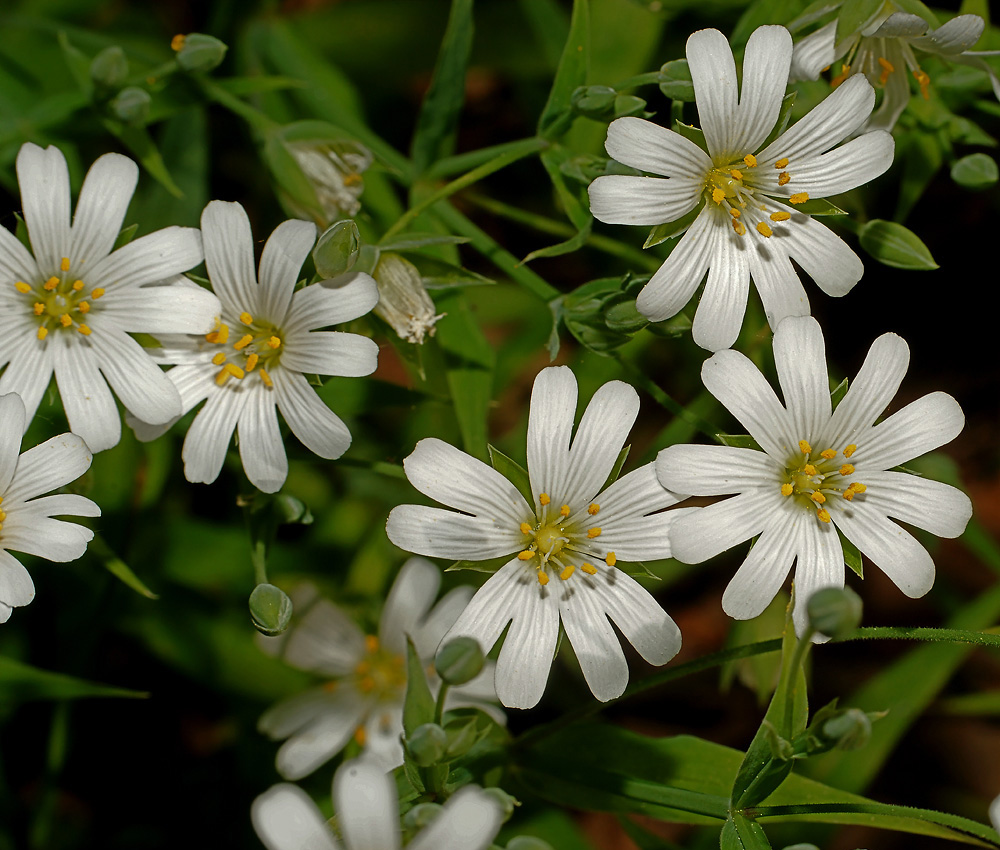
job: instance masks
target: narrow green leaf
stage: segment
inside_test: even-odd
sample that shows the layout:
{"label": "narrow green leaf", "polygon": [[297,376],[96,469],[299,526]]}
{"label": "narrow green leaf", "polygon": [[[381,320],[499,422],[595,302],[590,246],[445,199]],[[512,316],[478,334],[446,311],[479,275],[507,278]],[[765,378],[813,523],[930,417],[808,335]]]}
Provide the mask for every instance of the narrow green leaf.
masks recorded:
{"label": "narrow green leaf", "polygon": [[846,565],[861,578],[864,578],[862,557],[859,548],[854,544],[837,528],[837,532],[840,538],[841,544]]}
{"label": "narrow green leaf", "polygon": [[293,77],[261,74],[252,76],[239,76],[217,79],[215,81],[216,85],[237,97],[244,97],[269,92],[300,88],[306,85],[304,81]]}
{"label": "narrow green leaf", "polygon": [[895,219],[901,221],[905,219],[919,200],[923,197],[926,189],[944,162],[944,153],[938,135],[930,132],[913,132],[902,134],[897,144],[896,161],[902,163],[902,174],[898,199],[894,215]]}
{"label": "narrow green leaf", "polygon": [[758,150],[765,148],[786,130],[791,118],[793,108],[797,92],[794,88],[783,97],[777,120],[774,126]]}
{"label": "narrow green leaf", "polygon": [[139,579],[125,562],[115,554],[101,536],[97,535],[93,538],[88,547],[90,552],[98,558],[109,572],[134,591],[149,599],[154,600],[159,598],[157,594],[152,591]]}
{"label": "narrow green leaf", "polygon": [[611,472],[599,492],[602,492],[617,480],[626,461],[630,452],[631,444],[626,444],[619,453]]}
{"label": "narrow green leaf", "polygon": [[830,13],[836,10],[841,4],[841,0],[815,0],[810,4],[793,20],[788,24],[787,28],[793,33],[815,22],[820,20]]}
{"label": "narrow green leaf", "polygon": [[70,42],[68,36],[64,31],[59,31],[57,38],[65,60],[74,79],[81,90],[90,98],[93,90],[93,81],[90,74],[90,68],[91,60]]}
{"label": "narrow green leaf", "polygon": [[592,220],[587,223],[585,227],[568,239],[558,243],[534,250],[524,257],[521,263],[527,263],[537,259],[559,256],[579,250],[586,242],[591,235],[592,225]]}
{"label": "narrow green leaf", "polygon": [[669,239],[679,236],[687,230],[702,211],[706,205],[702,204],[674,221],[661,224],[653,227],[643,245],[644,250],[656,246]]}
{"label": "narrow green leaf", "polygon": [[403,710],[403,724],[406,735],[410,736],[422,724],[433,722],[435,713],[435,703],[428,684],[424,667],[411,639],[407,635],[407,686]]}
{"label": "narrow green leaf", "polygon": [[468,237],[457,236],[448,234],[420,233],[411,231],[378,243],[378,248],[383,251],[405,252],[432,245],[448,245],[461,244],[469,242]]}
{"label": "narrow green leaf", "polygon": [[453,152],[455,131],[465,92],[465,76],[473,38],[473,0],[452,0],[450,13],[431,83],[422,105],[417,121],[411,148],[411,155],[416,175],[422,175],[433,162]]}
{"label": "narrow green leaf", "polygon": [[487,444],[491,465],[502,475],[514,484],[525,498],[529,505],[534,505],[534,498],[531,490],[529,474],[526,469],[491,444]]}
{"label": "narrow green leaf", "polygon": [[138,223],[133,223],[133,224],[123,227],[119,233],[113,245],[112,251],[118,250],[121,247],[130,243],[134,237],[138,227]]}
{"label": "narrow green leaf", "polygon": [[840,403],[842,401],[848,390],[849,384],[848,378],[845,377],[831,392],[831,400],[832,408],[835,410]]}
{"label": "narrow green leaf", "polygon": [[183,191],[176,185],[165,164],[161,154],[146,128],[132,127],[107,119],[102,122],[106,129],[120,140],[135,156],[150,175],[155,179],[173,196],[179,198],[183,197]]}
{"label": "narrow green leaf", "polygon": [[572,92],[578,87],[586,84],[589,64],[590,36],[590,15],[589,0],[574,0],[569,32],[546,104],[539,119],[538,132],[543,138],[552,139],[561,136],[568,130],[574,119],[571,103]]}
{"label": "narrow green leaf", "polygon": [[952,164],[950,172],[952,180],[965,188],[973,190],[979,190],[987,188],[997,183],[1000,178],[1000,171],[995,160],[984,153],[972,153],[957,160]]}
{"label": "narrow green leaf", "polygon": [[934,711],[959,716],[971,716],[994,717],[1000,716],[1000,690],[992,690],[985,692],[964,694],[939,701],[934,707]]}
{"label": "narrow green leaf", "polygon": [[675,121],[673,128],[678,133],[696,144],[701,148],[707,152],[707,142],[702,129],[684,123],[680,121]]}
{"label": "narrow green leaf", "polygon": [[557,68],[569,30],[569,16],[557,0],[520,0],[521,13],[527,18],[529,25],[536,39],[540,44],[547,63],[553,72]]}
{"label": "narrow green leaf", "polygon": [[737,811],[732,813],[724,825],[720,835],[720,850],[770,850],[771,845],[766,836],[762,827],[755,821],[745,816],[742,812]]}
{"label": "narrow green leaf", "polygon": [[883,6],[883,0],[845,0],[840,10],[837,20],[835,43],[839,43],[844,39],[858,33],[879,14]]}
{"label": "narrow green leaf", "polygon": [[762,451],[762,449],[758,442],[750,435],[732,435],[719,433],[714,435],[716,440],[722,445],[741,448],[747,448]]}
{"label": "narrow green leaf", "polygon": [[893,267],[914,270],[931,270],[939,267],[930,252],[918,236],[900,223],[877,219],[873,219],[861,227],[859,237],[862,246],[870,255],[883,264]]}
{"label": "narrow green leaf", "polygon": [[148,693],[111,686],[76,678],[62,673],[40,669],[10,658],[0,657],[0,701],[14,703],[38,700],[57,700],[100,697],[143,699],[149,697]]}

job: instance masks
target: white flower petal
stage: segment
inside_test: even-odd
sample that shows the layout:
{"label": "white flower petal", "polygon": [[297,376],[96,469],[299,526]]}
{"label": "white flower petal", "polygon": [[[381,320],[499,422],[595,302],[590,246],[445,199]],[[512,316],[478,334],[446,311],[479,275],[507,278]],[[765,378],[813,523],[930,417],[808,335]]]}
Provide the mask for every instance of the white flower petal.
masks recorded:
{"label": "white flower petal", "polygon": [[73,481],[89,469],[93,456],[82,438],[74,434],[66,433],[52,438],[24,452],[20,457],[12,481],[3,496],[8,503],[23,502],[61,487]]}
{"label": "white flower petal", "polygon": [[781,469],[768,454],[753,449],[724,446],[700,445],[674,445],[660,451],[655,462],[657,475],[662,485],[678,491],[700,496],[728,495],[757,488],[763,483],[773,481],[779,486]]}
{"label": "white flower petal", "polygon": [[717,240],[724,237],[716,219],[720,213],[706,205],[685,234],[681,236],[667,259],[653,275],[637,297],[636,305],[639,312],[651,321],[662,321],[676,315],[688,303],[703,279],[714,256]]}
{"label": "white flower petal", "polygon": [[302,728],[293,735],[279,748],[276,759],[277,770],[285,779],[298,780],[310,774],[344,748],[360,724],[367,704],[356,693],[344,698],[337,711],[327,711],[312,723]]}
{"label": "white flower petal", "polygon": [[54,562],[67,562],[81,558],[94,534],[92,530],[76,524],[33,513],[30,508],[21,506],[16,513],[10,510],[3,531],[3,547],[44,558]]}
{"label": "white flower petal", "polygon": [[834,44],[836,31],[836,19],[795,43],[790,68],[790,81],[818,79],[820,73],[834,62],[835,56]]}
{"label": "white flower petal", "polygon": [[[0,602],[7,607],[18,607],[27,605],[33,600],[35,593],[33,582],[27,571],[19,561],[4,548],[0,548]],[[7,544],[6,538],[3,542],[6,548]]]}
{"label": "white flower petal", "polygon": [[[425,619],[415,626],[411,634],[416,650],[421,657],[431,657],[435,654],[445,635],[468,605],[476,591],[471,586],[460,586],[451,590],[434,606]],[[490,674],[488,683],[489,695],[481,698],[495,700],[495,692],[493,688],[493,678]],[[470,688],[470,682],[460,687],[464,689]],[[477,682],[482,678],[482,674],[473,681]],[[451,693],[456,694],[457,690],[453,689]]]}
{"label": "white flower petal", "polygon": [[216,480],[220,472],[246,397],[246,393],[234,392],[217,392],[211,394],[203,407],[195,417],[184,440],[182,455],[186,479],[193,483],[210,483]]}
{"label": "white flower petal", "polygon": [[356,272],[331,280],[318,282],[305,287],[294,294],[286,320],[286,327],[310,330],[348,322],[368,313],[378,302],[378,288],[373,278],[366,273]]}
{"label": "white flower petal", "polygon": [[795,450],[801,437],[795,435],[794,423],[786,410],[782,407],[770,386],[752,362],[744,355],[732,349],[716,353],[702,365],[702,378],[706,387],[742,424],[768,454],[782,462],[790,452]]}
{"label": "white flower petal", "polygon": [[16,167],[21,194],[23,212],[34,256],[43,275],[51,274],[59,268],[61,260],[70,244],[70,189],[68,169],[65,158],[58,148],[51,146],[44,149],[32,143],[25,143],[17,154]]}
{"label": "white flower petal", "polygon": [[26,414],[24,405],[19,395],[11,393],[0,396],[0,495],[5,495],[13,477],[18,461],[22,437],[26,426]]}
{"label": "white flower petal", "polygon": [[[594,540],[591,545],[598,544],[595,548],[604,555],[608,552],[614,552],[618,560],[634,562],[639,561],[664,559],[672,556],[669,536],[672,523],[679,517],[693,509],[682,508],[652,514],[647,516],[597,518],[601,523],[602,532],[599,539]],[[601,517],[605,514],[602,508]]]}
{"label": "white flower petal", "polygon": [[654,463],[648,463],[619,478],[595,499],[600,507],[602,517],[610,517],[612,522],[634,516],[643,516],[666,507],[676,504],[686,497],[679,492],[668,490],[659,482]]}
{"label": "white flower petal", "polygon": [[798,525],[799,548],[794,577],[795,603],[793,619],[797,635],[802,636],[808,627],[807,603],[812,594],[825,587],[843,588],[845,581],[845,567],[843,551],[836,529],[832,523],[824,523],[810,512],[805,521],[800,521]]}
{"label": "white flower petal", "polygon": [[194,334],[204,334],[213,330],[222,310],[218,297],[211,292],[196,285],[191,287],[171,285],[135,287],[118,292],[102,305],[102,312],[113,317],[120,326],[130,332]]}
{"label": "white flower petal", "polygon": [[249,219],[243,207],[239,203],[214,200],[207,205],[202,213],[201,224],[204,241],[205,261],[214,292],[218,295],[224,306],[237,312],[249,312],[252,316],[259,312],[258,298],[259,292],[254,264],[254,243]]}
{"label": "white flower petal", "polygon": [[310,797],[299,786],[284,783],[273,786],[254,800],[251,809],[252,822],[258,837],[268,850],[341,850],[327,822]]}
{"label": "white flower petal", "polygon": [[122,432],[119,411],[106,381],[98,369],[98,359],[91,343],[67,344],[62,338],[51,342],[55,363],[55,377],[70,428],[76,434],[84,438],[93,451],[102,451],[118,444]]}
{"label": "white flower petal", "polygon": [[819,435],[831,416],[831,400],[823,334],[818,322],[813,317],[789,317],[780,324],[773,338],[774,359],[784,401],[796,433],[802,435],[800,439],[810,440]]}
{"label": "white flower petal", "polygon": [[0,379],[0,394],[15,393],[21,397],[26,411],[26,423],[31,421],[49,384],[53,369],[53,357],[46,345],[37,341],[32,335],[19,337],[19,349],[11,358]]}
{"label": "white flower petal", "polygon": [[12,613],[12,607],[0,602],[0,623],[4,623],[8,621]]}
{"label": "white flower petal", "polygon": [[440,570],[427,560],[415,556],[404,563],[386,598],[379,621],[379,640],[384,647],[398,654],[406,652],[405,636],[413,637],[420,622],[424,619],[431,607],[437,594],[441,580]]}
{"label": "white flower petal", "polygon": [[288,470],[287,459],[278,423],[274,400],[269,390],[261,385],[260,390],[251,389],[243,406],[238,419],[239,452],[246,475],[252,484],[262,492],[273,493],[280,489],[286,479]]}
{"label": "white flower petal", "polygon": [[537,580],[531,575],[522,562],[514,558],[492,575],[476,593],[444,638],[444,642],[459,637],[466,636],[477,640],[484,652],[489,653],[514,615],[522,606],[522,597],[526,591],[525,585],[530,581],[537,585]]}
{"label": "white flower petal", "polygon": [[181,400],[177,389],[158,365],[147,356],[144,349],[131,337],[113,328],[94,333],[88,341],[93,345],[100,360],[100,370],[126,409],[138,419],[151,424],[168,422],[181,414]]}
{"label": "white flower petal", "polygon": [[776,124],[788,81],[790,64],[793,50],[791,36],[785,27],[771,25],[758,27],[751,35],[746,45],[739,106],[739,120],[733,144],[735,151],[755,151],[766,139]]}
{"label": "white flower petal", "polygon": [[927,531],[939,537],[952,538],[957,537],[963,533],[972,514],[972,505],[968,496],[957,488],[944,483],[909,474],[890,471],[872,471],[863,473],[863,482],[868,488],[862,498],[874,510]]}
{"label": "white flower petal", "polygon": [[278,657],[294,667],[322,675],[338,677],[352,673],[365,653],[365,636],[355,622],[338,607],[325,598],[306,598],[301,594],[293,592],[292,596],[296,618],[284,637],[273,639]]}
{"label": "white flower petal", "polygon": [[714,241],[714,252],[711,258],[707,282],[694,318],[692,333],[695,344],[712,352],[731,347],[737,339],[744,317],[749,289],[750,277],[748,254],[752,250],[733,230],[718,233]]}
{"label": "white flower petal", "polygon": [[571,437],[577,402],[578,386],[573,372],[565,366],[543,368],[534,381],[529,411],[526,454],[532,493],[536,500],[535,509],[539,510],[538,495],[544,492],[560,505],[566,491],[567,465]]}
{"label": "white flower petal", "polygon": [[272,321],[280,322],[286,315],[301,268],[316,240],[316,226],[311,222],[296,220],[288,220],[279,225],[267,240],[261,256],[259,274],[260,286],[257,309]]}
{"label": "white flower petal", "polygon": [[973,14],[955,16],[937,29],[928,32],[926,36],[915,38],[910,42],[913,47],[941,55],[950,56],[959,54],[972,48],[982,35],[985,25],[983,18]]}
{"label": "white flower petal", "polygon": [[[601,597],[595,587],[605,579],[597,576],[583,578],[587,574],[579,573],[580,579],[573,578],[556,586],[554,582],[546,590],[553,589],[559,601],[559,610],[567,637],[571,644],[589,688],[597,699],[604,702],[622,695],[628,682],[629,670],[620,642],[604,612]],[[616,570],[608,570],[609,576]]]}
{"label": "white flower petal", "polygon": [[526,539],[517,526],[499,525],[493,520],[485,517],[475,517],[437,508],[420,505],[399,505],[391,511],[386,524],[386,531],[390,541],[406,551],[430,557],[481,560],[507,555],[525,546]]}
{"label": "white flower petal", "polygon": [[[34,258],[17,237],[5,228],[0,227],[0,273],[6,281],[12,282],[33,280],[41,276]],[[12,288],[7,294],[13,294]]]}
{"label": "white flower petal", "polygon": [[343,763],[334,777],[333,796],[341,830],[349,850],[397,850],[400,846],[397,793],[394,780],[378,767],[360,760]]}
{"label": "white flower petal", "polygon": [[[869,182],[884,173],[892,163],[894,154],[894,140],[890,134],[880,129],[864,134],[842,145],[815,158],[796,163],[793,171],[789,171],[790,181],[782,188],[789,195],[805,192],[812,198],[816,198],[839,194]],[[788,227],[794,227],[793,221]]]}
{"label": "white flower petal", "polygon": [[856,443],[860,435],[867,431],[889,404],[899,388],[909,363],[909,349],[905,340],[895,334],[888,333],[877,338],[871,347],[857,376],[849,385],[848,392],[835,410],[820,442],[841,449],[848,444]]}
{"label": "white flower petal", "polygon": [[411,841],[406,850],[486,850],[498,832],[503,821],[503,812],[496,798],[488,795],[476,786],[466,786],[457,791],[446,803],[440,814]]}
{"label": "white flower petal", "polygon": [[370,714],[364,726],[365,742],[362,758],[368,763],[376,764],[382,772],[389,773],[404,763],[404,752],[400,740],[403,733],[402,712],[401,704],[384,703]]}
{"label": "white flower petal", "polygon": [[762,491],[750,491],[715,504],[685,514],[677,519],[671,527],[671,542],[673,557],[685,563],[699,563],[715,556],[737,544],[760,533],[763,528],[767,518],[761,507],[768,502]]}
{"label": "white flower petal", "polygon": [[712,167],[712,162],[705,152],[693,142],[678,133],[638,117],[622,117],[610,122],[605,146],[609,156],[619,162],[646,172],[670,178],[702,178]]}
{"label": "white flower petal", "polygon": [[[909,102],[911,96],[909,75],[901,71],[890,74],[886,83],[882,88],[882,98],[878,109],[873,113],[866,126],[870,130],[878,130],[891,131]],[[897,68],[902,69],[906,68],[906,59],[899,44],[889,40],[886,45],[887,60]]]}
{"label": "white flower petal", "polygon": [[286,340],[282,354],[282,367],[303,373],[338,376],[357,377],[369,375],[376,370],[379,347],[373,340],[358,334],[339,332],[313,331],[303,335],[296,335]]}
{"label": "white flower petal", "polygon": [[359,716],[360,709],[355,710],[355,704],[359,702],[357,694],[349,688],[329,688],[324,684],[293,695],[275,704],[262,714],[257,723],[257,730],[274,740],[284,740],[328,713],[339,714],[353,711]]}
{"label": "white flower petal", "polygon": [[282,369],[275,371],[272,377],[279,410],[291,430],[303,445],[315,454],[327,459],[336,459],[343,455],[351,445],[351,434],[341,419],[329,409],[303,375]]}
{"label": "white flower petal", "polygon": [[655,225],[675,220],[694,209],[701,199],[704,186],[704,177],[696,178],[679,177],[667,178],[620,175],[599,176],[590,184],[589,191],[591,214],[600,221],[611,224],[644,225]]}
{"label": "white flower petal", "polygon": [[51,517],[58,516],[74,516],[97,517],[101,516],[100,507],[90,499],[76,494],[56,494],[33,499],[26,505],[29,510],[38,515]]}
{"label": "white flower petal", "polygon": [[134,240],[95,264],[88,274],[87,284],[106,288],[108,298],[129,287],[160,281],[190,269],[199,264],[203,256],[201,232],[196,228],[171,226]]}
{"label": "white flower petal", "polygon": [[888,469],[918,457],[953,440],[962,431],[965,421],[963,412],[955,399],[944,392],[934,392],[915,400],[874,427],[864,443],[859,443],[858,452],[851,458],[856,466],[872,469]]}
{"label": "white flower petal", "polygon": [[745,559],[725,589],[722,599],[722,607],[726,614],[736,619],[743,620],[754,618],[763,612],[775,597],[790,571],[799,549],[798,526],[804,522],[815,521],[815,516],[804,510],[787,509],[793,506],[773,505],[764,528]]}
{"label": "white flower petal", "polygon": [[[861,278],[864,272],[863,262],[850,247],[827,227],[811,217],[792,211],[792,217],[785,226],[775,230],[776,243],[782,251],[795,260],[826,294],[837,298],[847,294]],[[807,311],[808,307],[803,291],[802,298]],[[784,309],[797,309],[799,305],[795,304]],[[792,313],[789,315],[806,315],[806,313]],[[774,307],[776,314],[781,308]],[[801,289],[800,282],[797,289]]]}
{"label": "white flower petal", "polygon": [[928,22],[917,15],[901,12],[894,12],[869,35],[866,31],[866,36],[872,39],[883,39],[913,38],[923,35],[928,29]]}
{"label": "white flower petal", "polygon": [[747,251],[751,276],[760,296],[769,325],[774,329],[788,316],[809,316],[810,310],[808,299],[798,274],[791,263],[782,242],[773,238],[765,241],[761,236],[755,250]]}
{"label": "white flower petal", "polygon": [[722,33],[714,29],[703,29],[692,34],[687,40],[686,54],[694,87],[699,118],[712,159],[719,164],[731,159],[737,153],[734,142],[742,129],[737,103],[738,89],[735,63],[730,45]]}
{"label": "white flower petal", "polygon": [[119,234],[130,202],[138,181],[138,166],[130,158],[114,153],[108,153],[97,159],[89,169],[80,192],[75,211],[67,255],[71,274],[82,277],[98,262],[110,253]]}

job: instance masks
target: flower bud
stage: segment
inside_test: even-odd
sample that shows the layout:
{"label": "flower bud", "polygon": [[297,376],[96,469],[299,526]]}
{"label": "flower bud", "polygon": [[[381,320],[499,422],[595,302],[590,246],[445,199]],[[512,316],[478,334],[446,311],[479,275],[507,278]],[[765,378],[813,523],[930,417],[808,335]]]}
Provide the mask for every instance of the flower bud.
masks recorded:
{"label": "flower bud", "polygon": [[851,588],[826,587],[817,591],[810,596],[807,602],[807,609],[810,627],[817,632],[832,638],[841,638],[854,630],[860,625],[862,614],[862,600]]}
{"label": "flower bud", "polygon": [[520,805],[519,801],[514,797],[496,786],[483,789],[484,794],[493,798],[500,804],[504,821],[508,820],[513,814],[515,807]]}
{"label": "flower bud", "polygon": [[439,815],[443,808],[441,804],[426,802],[415,805],[407,812],[403,818],[403,828],[408,832],[412,831],[417,832],[427,826]]}
{"label": "flower bud", "polygon": [[531,836],[517,836],[506,845],[506,850],[553,850],[552,846],[545,841],[539,838]]}
{"label": "flower bud", "polygon": [[793,845],[789,845],[783,848],[783,850],[820,850],[816,845],[809,843],[798,843]]}
{"label": "flower bud", "polygon": [[344,217],[353,217],[360,211],[361,205],[358,199],[362,193],[364,185],[361,174],[372,165],[373,157],[370,151],[359,143],[348,140],[326,141],[287,141],[288,150],[314,190],[322,220],[329,223]]}
{"label": "flower bud", "polygon": [[439,650],[435,658],[435,669],[443,681],[449,685],[461,685],[467,683],[480,674],[483,668],[485,661],[484,655],[478,642],[470,637],[459,637],[450,641]]}
{"label": "flower bud", "polygon": [[142,125],[148,116],[150,108],[151,98],[148,92],[141,88],[130,86],[121,90],[112,100],[110,104],[111,111],[118,120],[130,125]]}
{"label": "flower bud", "polygon": [[422,344],[425,336],[434,336],[436,322],[445,314],[436,314],[434,304],[427,292],[418,269],[410,262],[398,254],[387,252],[382,254],[372,274],[377,283],[380,297],[374,312],[391,326],[401,339],[416,344]]}
{"label": "flower bud", "polygon": [[89,70],[91,79],[98,86],[116,90],[123,85],[128,76],[128,62],[124,52],[120,46],[115,45],[106,48],[96,55],[92,61]]}
{"label": "flower bud", "polygon": [[837,749],[846,750],[852,750],[861,748],[867,743],[871,735],[871,719],[867,713],[857,708],[849,708],[837,714],[825,722],[822,727],[822,736],[830,741],[834,741]]}
{"label": "flower bud", "polygon": [[269,637],[277,636],[286,630],[292,617],[293,607],[291,600],[284,592],[274,585],[264,583],[256,586],[249,598],[249,607],[253,624],[258,631]]}
{"label": "flower bud", "polygon": [[434,723],[426,723],[417,727],[412,734],[406,739],[406,747],[416,764],[422,767],[428,767],[441,761],[444,756],[448,743],[447,733],[442,727]]}
{"label": "flower bud", "polygon": [[176,61],[183,70],[191,72],[205,72],[213,70],[222,62],[228,49],[227,45],[213,36],[201,33],[192,33],[185,35],[175,36],[171,43],[171,47],[177,52]]}
{"label": "flower bud", "polygon": [[610,119],[614,114],[615,103],[618,93],[612,87],[598,85],[576,87],[571,96],[571,104],[573,109],[580,114],[596,120]]}
{"label": "flower bud", "polygon": [[317,273],[324,279],[332,279],[349,271],[357,262],[360,251],[360,236],[356,223],[351,219],[344,219],[333,224],[320,235],[312,254]]}

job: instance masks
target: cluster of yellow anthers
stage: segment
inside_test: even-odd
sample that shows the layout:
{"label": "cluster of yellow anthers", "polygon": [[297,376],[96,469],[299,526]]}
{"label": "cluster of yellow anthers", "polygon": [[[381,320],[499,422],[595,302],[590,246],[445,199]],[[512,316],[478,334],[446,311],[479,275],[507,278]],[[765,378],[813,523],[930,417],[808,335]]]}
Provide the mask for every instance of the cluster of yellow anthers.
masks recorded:
{"label": "cluster of yellow anthers", "polygon": [[[929,86],[931,81],[929,75],[913,62],[912,73],[920,88],[923,99],[929,100]],[[889,60],[882,56],[877,56],[876,60],[880,69],[879,84],[885,87],[891,74],[897,70]],[[835,88],[844,82],[850,74],[852,64],[846,63],[841,65],[841,72],[831,80],[831,86]],[[865,62],[867,57],[859,57],[859,61]]]}
{"label": "cluster of yellow anthers", "polygon": [[[781,494],[787,497],[795,496],[811,507],[816,508],[817,516],[822,522],[828,523],[832,520],[825,505],[829,495],[839,495],[848,501],[852,501],[855,495],[866,491],[866,485],[855,481],[843,487],[844,479],[854,474],[855,470],[853,464],[845,462],[841,464],[836,461],[838,451],[829,447],[821,451],[818,458],[812,458],[813,449],[806,440],[800,440],[798,446],[803,458],[794,457],[786,470],[787,481],[781,485]],[[842,454],[846,462],[858,448],[854,443],[844,447]]]}
{"label": "cluster of yellow anthers", "polygon": [[14,285],[19,293],[30,296],[33,314],[39,321],[37,338],[44,341],[51,328],[73,328],[82,335],[89,336],[93,331],[82,319],[91,309],[91,302],[100,299],[106,291],[99,287],[88,291],[85,282],[70,275],[71,260],[65,257],[60,262],[60,273],[34,285],[18,280]]}
{"label": "cluster of yellow anthers", "polygon": [[358,679],[358,688],[364,693],[369,694],[377,692],[379,694],[401,689],[405,686],[406,680],[403,656],[390,652],[381,647],[378,637],[374,635],[365,635],[365,655],[353,670]]}
{"label": "cluster of yellow anthers", "polygon": [[[264,385],[269,388],[273,387],[273,382],[265,367],[269,364],[273,367],[278,361],[282,340],[277,334],[277,329],[265,323],[255,323],[253,316],[245,311],[240,314],[239,319],[244,331],[237,340],[230,343],[230,327],[221,321],[215,330],[206,335],[205,339],[210,343],[224,346],[228,345],[232,349],[228,355],[222,351],[215,354],[211,361],[216,365],[221,367],[215,378],[217,385],[222,386],[231,378],[242,380],[249,373],[256,371]],[[229,360],[242,361],[242,366]]]}
{"label": "cluster of yellow anthers", "polygon": [[[746,226],[741,220],[744,211],[751,204],[758,206],[762,211],[766,211],[766,206],[757,201],[754,194],[755,181],[747,179],[744,169],[755,169],[759,163],[753,154],[747,154],[743,159],[742,164],[718,167],[708,173],[705,186],[715,204],[725,206],[732,218],[733,229],[740,236],[746,235]],[[789,164],[789,158],[781,158],[774,163],[774,167],[779,170],[778,185],[783,186],[792,180],[786,169]],[[772,222],[779,223],[789,220],[792,216],[786,210],[772,212],[769,217]],[[755,229],[764,237],[771,237],[773,232],[769,224],[762,220],[755,225]],[[791,204],[796,205],[804,203],[809,200],[808,192],[794,193],[788,199]]]}
{"label": "cluster of yellow anthers", "polygon": [[[520,531],[531,538],[531,543],[516,556],[524,562],[537,557],[536,571],[539,583],[544,586],[550,581],[546,568],[550,562],[558,569],[557,575],[565,582],[575,573],[576,565],[572,563],[563,564],[559,557],[562,550],[580,536],[592,541],[601,535],[601,528],[594,526],[584,531],[575,529],[576,523],[568,522],[573,512],[568,504],[563,504],[557,516],[547,520],[537,520],[534,525],[528,522],[522,522],[519,527]],[[597,568],[591,563],[585,562],[580,565],[581,570],[590,575],[597,574]],[[600,512],[600,506],[596,503],[590,503],[586,513],[593,518]],[[541,493],[538,500],[543,509],[551,503],[551,497],[546,493]],[[608,552],[603,560],[611,567],[617,562],[615,552]]]}

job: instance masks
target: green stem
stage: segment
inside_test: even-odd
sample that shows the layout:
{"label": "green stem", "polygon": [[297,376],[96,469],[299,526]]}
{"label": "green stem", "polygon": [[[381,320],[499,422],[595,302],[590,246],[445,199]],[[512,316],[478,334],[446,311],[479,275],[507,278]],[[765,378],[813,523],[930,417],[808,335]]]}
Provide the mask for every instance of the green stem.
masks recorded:
{"label": "green stem", "polygon": [[245,120],[256,131],[265,134],[278,129],[280,125],[264,113],[229,92],[208,78],[200,78],[199,82],[207,97]]}
{"label": "green stem", "polygon": [[[811,637],[815,632],[810,627],[803,636],[797,640],[790,664],[786,669],[782,664],[781,676],[791,676],[791,682],[795,682],[811,645]],[[781,736],[787,740],[791,740],[796,732],[793,728],[794,709],[796,689],[790,682],[785,689],[785,696],[782,709],[782,714],[779,718],[778,731]],[[791,628],[791,622],[786,626]]]}
{"label": "green stem", "polygon": [[654,84],[658,84],[662,78],[661,71],[653,71],[640,74],[627,78],[612,85],[611,88],[619,92],[645,85]]}
{"label": "green stem", "polygon": [[430,179],[440,179],[475,168],[499,156],[511,154],[526,155],[544,150],[551,145],[547,140],[535,137],[503,143],[441,159],[427,170],[426,177]]}
{"label": "green stem", "polygon": [[450,687],[447,683],[442,682],[436,701],[434,722],[438,725],[442,725],[445,703]]}

